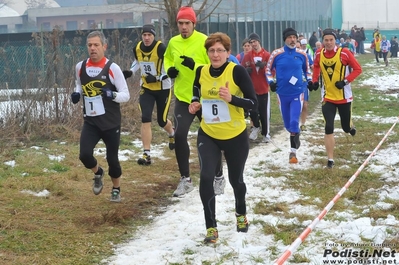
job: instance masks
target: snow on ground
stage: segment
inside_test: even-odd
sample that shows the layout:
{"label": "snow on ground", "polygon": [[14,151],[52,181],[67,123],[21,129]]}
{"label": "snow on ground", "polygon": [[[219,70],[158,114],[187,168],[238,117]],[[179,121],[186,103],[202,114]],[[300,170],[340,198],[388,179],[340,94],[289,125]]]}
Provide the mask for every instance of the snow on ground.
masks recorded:
{"label": "snow on ground", "polygon": [[[206,232],[201,201],[197,187],[183,198],[173,198],[177,203],[167,207],[164,213],[154,218],[150,225],[142,227],[130,241],[115,247],[115,255],[104,261],[107,265],[175,264],[270,264],[286,250],[288,246],[274,240],[272,235],[264,235],[260,220],[272,225],[295,223],[300,227],[305,227],[311,224],[313,220],[308,220],[301,223],[296,219],[288,220],[270,215],[257,215],[252,212],[257,202],[264,200],[270,203],[284,202],[292,206],[292,213],[312,214],[315,219],[322,210],[315,207],[294,205],[294,202],[305,197],[297,191],[284,185],[292,170],[317,166],[313,164],[314,158],[311,154],[318,152],[324,153],[324,146],[309,146],[307,137],[323,137],[317,132],[306,132],[302,134],[301,147],[298,152],[299,165],[290,165],[288,161],[289,135],[285,131],[272,136],[274,144],[259,143],[250,150],[244,174],[247,187],[247,216],[251,224],[248,233],[237,233],[235,226],[233,189],[227,183],[224,194],[216,197],[216,214],[218,221],[219,243],[209,246],[202,243]],[[299,264],[335,264],[325,262],[338,261],[347,262],[341,264],[364,264],[352,259],[343,257],[339,250],[364,251],[371,247],[382,246],[384,251],[390,256],[378,261],[369,259],[370,264],[399,264],[399,255],[390,252],[395,246],[382,244],[393,228],[399,226],[398,218],[391,215],[384,219],[375,220],[367,217],[355,218],[353,213],[332,210],[327,214],[334,214],[340,221],[321,220],[297,250],[301,255],[307,257],[312,261]],[[376,172],[385,172],[382,177],[386,182],[398,183],[399,172],[393,167],[399,162],[397,152],[399,144],[395,143],[377,152],[365,170]],[[379,84],[379,90],[387,90],[392,88],[399,76],[383,76],[376,74],[363,82],[366,84]],[[391,188],[387,186],[382,189],[367,191],[379,193],[381,201],[386,198],[399,199],[399,188]],[[261,176],[268,167],[277,167],[286,175],[276,178]],[[382,119],[371,114],[369,116],[356,118],[367,119],[376,123],[396,123],[397,117]],[[316,110],[313,116],[309,117],[308,124],[320,119],[320,110]],[[372,207],[387,208],[389,204],[377,201]],[[368,156],[374,150],[364,150]],[[370,240],[374,243],[363,243],[364,239]],[[344,194],[340,200],[347,200]],[[347,245],[338,244],[337,241],[346,243]],[[297,264],[289,261],[285,264]],[[228,168],[224,168],[225,176]],[[370,209],[364,209],[365,214]],[[298,236],[303,232],[298,230]]]}

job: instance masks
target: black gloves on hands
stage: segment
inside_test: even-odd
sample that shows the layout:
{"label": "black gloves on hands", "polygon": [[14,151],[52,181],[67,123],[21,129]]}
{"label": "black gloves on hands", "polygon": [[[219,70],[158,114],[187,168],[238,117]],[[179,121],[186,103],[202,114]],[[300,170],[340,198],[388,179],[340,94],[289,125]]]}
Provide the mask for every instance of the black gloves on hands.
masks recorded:
{"label": "black gloves on hands", "polygon": [[345,85],[346,85],[344,81],[337,81],[335,84],[335,86],[339,89],[343,89]]}
{"label": "black gloves on hands", "polygon": [[167,72],[167,75],[171,78],[176,78],[179,72],[175,67],[170,67]]}
{"label": "black gloves on hands", "polygon": [[111,89],[107,88],[101,88],[102,94],[103,97],[106,98],[110,99],[114,99],[113,92]]}
{"label": "black gloves on hands", "polygon": [[254,64],[261,69],[263,69],[265,67],[266,63],[261,61],[258,61]]}
{"label": "black gloves on hands", "polygon": [[182,65],[187,67],[191,69],[192,71],[194,68],[195,64],[194,60],[190,57],[188,57],[183,55],[179,57],[183,59],[184,59],[182,63],[181,63]]}
{"label": "black gloves on hands", "polygon": [[146,76],[145,79],[147,83],[153,83],[157,82],[157,78],[153,75],[150,73],[146,72]]}
{"label": "black gloves on hands", "polygon": [[73,92],[71,95],[71,100],[73,104],[77,104],[80,100],[80,93],[78,92]]}
{"label": "black gloves on hands", "polygon": [[130,70],[124,70],[122,71],[125,79],[126,79],[132,76],[133,72]]}
{"label": "black gloves on hands", "polygon": [[314,91],[318,90],[319,86],[319,83],[318,82],[314,82],[314,83],[311,81],[309,81],[307,87],[309,90],[310,91]]}
{"label": "black gloves on hands", "polygon": [[252,67],[247,67],[245,68],[249,75],[251,74],[253,70]]}
{"label": "black gloves on hands", "polygon": [[277,83],[273,81],[273,83],[272,81],[269,85],[270,89],[272,92],[276,92],[277,90]]}

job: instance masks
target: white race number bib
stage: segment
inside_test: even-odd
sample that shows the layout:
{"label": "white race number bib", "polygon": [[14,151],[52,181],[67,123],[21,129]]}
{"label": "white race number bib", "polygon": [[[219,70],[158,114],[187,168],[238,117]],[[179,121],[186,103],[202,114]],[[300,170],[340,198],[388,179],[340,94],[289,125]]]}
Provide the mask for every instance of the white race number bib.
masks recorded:
{"label": "white race number bib", "polygon": [[85,114],[88,116],[99,116],[105,114],[105,110],[102,97],[101,95],[97,95],[99,96],[91,97],[84,97],[85,110]]}
{"label": "white race number bib", "polygon": [[146,73],[150,73],[155,76],[157,75],[155,64],[154,62],[140,62],[140,66],[142,75],[144,75]]}
{"label": "white race number bib", "polygon": [[227,122],[231,120],[231,118],[227,103],[225,101],[216,99],[208,100],[203,98],[202,103],[202,113],[204,121],[204,122],[209,124],[216,123]]}

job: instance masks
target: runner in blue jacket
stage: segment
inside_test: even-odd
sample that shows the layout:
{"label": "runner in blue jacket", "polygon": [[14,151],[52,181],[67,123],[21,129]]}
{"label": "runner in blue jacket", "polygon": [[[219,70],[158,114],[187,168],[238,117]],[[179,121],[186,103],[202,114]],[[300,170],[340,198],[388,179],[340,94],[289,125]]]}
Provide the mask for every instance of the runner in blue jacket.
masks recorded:
{"label": "runner in blue jacket", "polygon": [[[290,134],[290,146],[289,163],[298,163],[296,152],[300,145],[299,135],[300,135],[299,123],[304,97],[303,90],[304,82],[308,82],[311,86],[311,73],[309,69],[309,63],[306,53],[301,50],[296,48],[296,43],[298,39],[298,35],[296,30],[292,28],[288,28],[283,31],[284,46],[273,51],[267,64],[266,75],[271,91],[277,93],[279,105],[285,128]],[[303,76],[305,77],[306,81],[303,81]]]}

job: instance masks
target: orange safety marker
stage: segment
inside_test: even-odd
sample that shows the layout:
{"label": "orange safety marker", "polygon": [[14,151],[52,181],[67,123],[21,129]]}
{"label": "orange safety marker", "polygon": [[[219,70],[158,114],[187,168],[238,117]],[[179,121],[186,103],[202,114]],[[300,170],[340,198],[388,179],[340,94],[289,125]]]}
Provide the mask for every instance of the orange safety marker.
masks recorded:
{"label": "orange safety marker", "polygon": [[295,251],[307,237],[328,212],[345,192],[354,181],[360,173],[368,163],[371,158],[372,158],[391,132],[399,120],[399,116],[396,121],[391,127],[373,151],[358,169],[352,176],[344,186],[327,205],[323,210],[313,221],[287,249],[272,265],[282,265]]}

